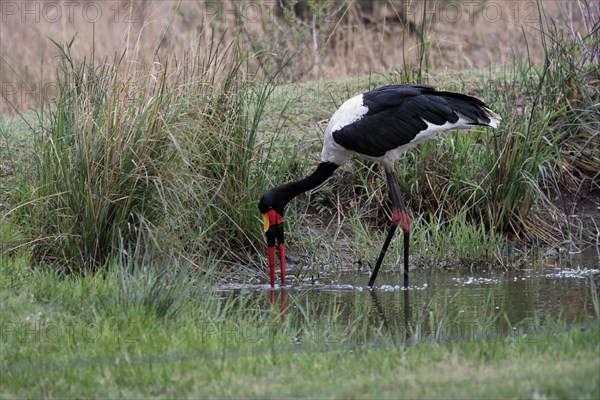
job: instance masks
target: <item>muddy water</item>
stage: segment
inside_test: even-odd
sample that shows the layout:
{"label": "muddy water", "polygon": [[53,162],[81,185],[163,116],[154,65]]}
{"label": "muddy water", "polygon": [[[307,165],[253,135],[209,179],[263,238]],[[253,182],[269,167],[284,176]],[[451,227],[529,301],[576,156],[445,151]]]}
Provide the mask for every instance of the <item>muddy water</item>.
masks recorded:
{"label": "muddy water", "polygon": [[486,271],[475,273],[465,272],[416,270],[411,272],[409,290],[402,288],[402,274],[396,272],[380,273],[373,291],[366,288],[369,273],[345,273],[334,278],[302,283],[294,283],[271,291],[268,285],[238,285],[221,287],[226,298],[244,293],[258,296],[265,311],[298,321],[309,319],[315,324],[321,324],[323,332],[327,332],[327,324],[333,321],[347,323],[351,333],[364,329],[372,330],[371,335],[387,331],[407,338],[417,336],[419,340],[425,339],[442,340],[460,340],[478,337],[497,338],[516,333],[534,335],[545,321],[559,320],[569,324],[580,323],[598,318],[594,297],[600,290],[600,268],[597,257],[589,260],[561,263],[562,267],[548,266],[541,268],[502,272]]}

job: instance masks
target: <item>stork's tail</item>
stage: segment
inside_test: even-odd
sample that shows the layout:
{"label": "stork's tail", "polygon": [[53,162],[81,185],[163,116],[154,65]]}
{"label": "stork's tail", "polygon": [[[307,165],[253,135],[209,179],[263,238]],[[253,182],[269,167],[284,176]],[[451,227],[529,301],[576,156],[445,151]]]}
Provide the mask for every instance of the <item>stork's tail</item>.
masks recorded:
{"label": "stork's tail", "polygon": [[478,125],[489,126],[496,129],[501,120],[501,117],[493,111],[481,100],[475,97],[458,93],[438,91],[432,91],[429,93],[439,96],[443,96],[451,108],[464,119],[472,121],[469,125]]}

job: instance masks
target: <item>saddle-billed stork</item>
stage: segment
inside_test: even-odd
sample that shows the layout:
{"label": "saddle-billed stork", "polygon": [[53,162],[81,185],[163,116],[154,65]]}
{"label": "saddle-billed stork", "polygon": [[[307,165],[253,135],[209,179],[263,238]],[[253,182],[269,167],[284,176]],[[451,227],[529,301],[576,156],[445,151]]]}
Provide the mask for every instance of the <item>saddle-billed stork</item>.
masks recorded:
{"label": "saddle-billed stork", "polygon": [[501,118],[477,98],[462,94],[435,90],[433,86],[417,84],[404,84],[384,86],[356,96],[344,102],[331,117],[325,131],[321,160],[314,172],[306,178],[277,186],[267,191],[260,199],[258,207],[262,215],[268,247],[268,257],[271,287],[275,287],[276,243],[279,251],[282,285],[285,285],[286,264],[283,223],[285,206],[295,197],[320,185],[338,168],[354,155],[381,163],[385,171],[392,208],[391,225],[367,286],[372,288],[385,254],[396,229],[400,224],[404,235],[404,286],[408,287],[409,235],[411,221],[401,196],[395,173],[395,162],[408,149],[434,136],[440,131],[468,128],[474,126],[488,126],[496,128]]}

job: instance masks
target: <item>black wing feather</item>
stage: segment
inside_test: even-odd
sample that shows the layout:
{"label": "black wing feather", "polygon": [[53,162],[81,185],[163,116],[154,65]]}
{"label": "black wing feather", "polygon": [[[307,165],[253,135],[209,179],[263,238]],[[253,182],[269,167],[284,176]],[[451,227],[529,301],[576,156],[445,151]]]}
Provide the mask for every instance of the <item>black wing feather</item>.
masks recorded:
{"label": "black wing feather", "polygon": [[[490,119],[484,110],[488,107],[484,102],[474,97],[458,93],[439,91],[434,92],[436,98],[443,100],[455,111],[474,121],[484,121],[485,123],[489,123]],[[478,125],[476,122],[473,124]]]}
{"label": "black wing feather", "polygon": [[448,122],[454,123],[458,121],[459,117],[458,113],[471,120],[476,125],[477,121],[490,122],[489,118],[485,113],[485,104],[479,100],[470,96],[454,93],[436,91],[434,87],[427,85],[391,85],[379,88],[363,94],[363,105],[368,108],[368,112],[360,119],[332,133],[334,140],[343,147],[368,156],[379,157],[384,155],[388,151],[409,143],[416,137],[418,133],[426,129],[427,125],[422,119],[437,125],[442,125]]}

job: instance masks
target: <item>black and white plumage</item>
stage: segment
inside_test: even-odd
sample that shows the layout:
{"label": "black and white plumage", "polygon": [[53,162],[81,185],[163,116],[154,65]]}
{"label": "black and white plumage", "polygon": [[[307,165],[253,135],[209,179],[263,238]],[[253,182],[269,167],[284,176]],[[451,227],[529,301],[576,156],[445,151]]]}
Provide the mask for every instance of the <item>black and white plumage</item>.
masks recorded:
{"label": "black and white plumage", "polygon": [[264,226],[269,248],[269,263],[272,288],[275,283],[275,241],[279,246],[282,284],[285,284],[285,251],[282,225],[285,205],[296,196],[320,185],[339,167],[354,155],[381,163],[385,170],[392,206],[392,219],[389,231],[374,269],[368,286],[372,287],[386,251],[397,227],[401,225],[404,235],[405,286],[408,286],[408,266],[410,219],[401,197],[395,174],[395,163],[406,150],[434,136],[439,132],[454,129],[463,129],[475,126],[488,126],[496,128],[501,118],[478,99],[464,94],[440,91],[429,85],[391,85],[378,88],[366,93],[360,94],[344,102],[331,117],[325,132],[321,161],[314,172],[304,179],[280,185],[267,191],[259,201],[259,210],[263,214]]}

